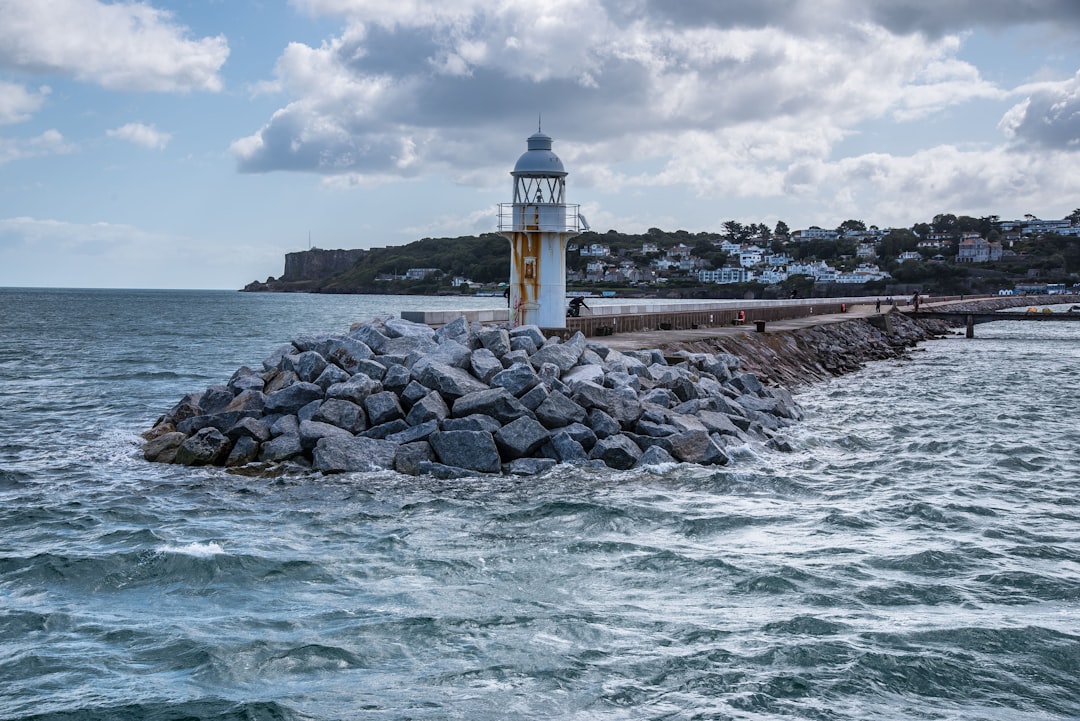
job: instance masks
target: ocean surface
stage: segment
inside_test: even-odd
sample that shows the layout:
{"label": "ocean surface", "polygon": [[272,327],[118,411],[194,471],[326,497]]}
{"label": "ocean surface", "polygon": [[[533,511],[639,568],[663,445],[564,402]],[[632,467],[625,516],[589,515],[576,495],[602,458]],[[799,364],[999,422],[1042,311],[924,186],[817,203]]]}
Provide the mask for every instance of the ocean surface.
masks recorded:
{"label": "ocean surface", "polygon": [[747,446],[725,469],[676,466],[651,471],[583,472],[566,466],[536,479],[437,481],[385,473],[329,476],[298,474],[265,479],[143,462],[137,436],[186,393],[226,381],[236,367],[259,364],[275,347],[303,333],[347,330],[350,323],[411,309],[492,306],[493,300],[146,291],[0,289],[0,719],[70,720],[621,719],[891,719],[1036,720],[1080,718],[1080,324],[1000,322],[976,326],[976,339],[950,338],[923,344],[908,360],[888,362],[797,392],[808,418],[790,429],[791,454]]}

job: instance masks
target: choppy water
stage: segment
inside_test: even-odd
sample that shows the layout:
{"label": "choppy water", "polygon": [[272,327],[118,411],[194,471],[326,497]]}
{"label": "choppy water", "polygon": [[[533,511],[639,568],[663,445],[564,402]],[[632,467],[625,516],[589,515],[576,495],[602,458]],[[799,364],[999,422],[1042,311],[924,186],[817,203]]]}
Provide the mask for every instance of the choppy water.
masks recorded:
{"label": "choppy water", "polygon": [[252,479],[211,470],[142,463],[134,436],[186,392],[222,382],[241,364],[257,363],[276,346],[303,332],[344,330],[352,321],[445,300],[188,292],[0,290],[0,719],[1063,719],[1080,717],[1080,520],[1076,386],[1080,369],[1080,327],[1068,323],[978,325],[976,338],[929,342],[908,361],[881,364],[798,395],[809,417],[790,431],[796,453],[753,450],[722,470],[678,466],[663,473],[559,470],[536,480],[442,482],[383,474]]}

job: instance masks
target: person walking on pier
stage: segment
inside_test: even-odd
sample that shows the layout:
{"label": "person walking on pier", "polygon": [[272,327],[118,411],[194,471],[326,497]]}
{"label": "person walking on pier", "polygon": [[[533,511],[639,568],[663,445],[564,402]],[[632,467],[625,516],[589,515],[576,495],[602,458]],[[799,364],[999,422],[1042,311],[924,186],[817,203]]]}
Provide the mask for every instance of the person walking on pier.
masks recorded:
{"label": "person walking on pier", "polygon": [[911,302],[914,308],[914,312],[918,313],[920,302],[920,294],[917,289],[913,294]]}
{"label": "person walking on pier", "polygon": [[880,313],[881,307],[881,299],[877,297],[875,304],[875,311],[876,313]]}

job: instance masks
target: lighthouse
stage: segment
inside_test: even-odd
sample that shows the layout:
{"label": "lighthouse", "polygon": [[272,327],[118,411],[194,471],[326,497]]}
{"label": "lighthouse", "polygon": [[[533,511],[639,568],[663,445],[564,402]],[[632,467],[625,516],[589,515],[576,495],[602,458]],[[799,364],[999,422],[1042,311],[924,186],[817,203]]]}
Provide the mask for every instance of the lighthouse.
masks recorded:
{"label": "lighthouse", "polygon": [[565,181],[567,173],[560,159],[552,150],[552,138],[539,131],[527,139],[527,151],[520,156],[511,174],[513,178],[513,202],[499,205],[499,233],[510,240],[511,252],[509,300],[511,324],[516,325],[534,324],[543,328],[566,329],[566,247],[568,239],[578,235],[581,222],[577,205],[565,204]]}

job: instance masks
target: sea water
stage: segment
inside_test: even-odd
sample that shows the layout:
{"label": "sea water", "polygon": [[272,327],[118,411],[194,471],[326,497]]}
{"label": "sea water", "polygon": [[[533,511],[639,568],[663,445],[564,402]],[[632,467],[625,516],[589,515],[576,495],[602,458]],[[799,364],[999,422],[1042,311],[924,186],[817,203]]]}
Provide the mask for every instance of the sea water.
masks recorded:
{"label": "sea water", "polygon": [[1080,380],[1080,326],[1069,323],[996,323],[977,326],[975,339],[953,337],[924,344],[906,360],[874,363],[858,373],[798,390],[807,418],[787,431],[794,453],[748,446],[724,469],[679,465],[625,473],[559,467],[542,477],[439,481],[387,473],[246,477],[215,469],[148,464],[140,457],[138,434],[186,393],[224,382],[239,365],[257,366],[275,347],[303,333],[345,331],[351,323],[410,310],[493,306],[493,300],[153,291],[97,291],[0,289],[0,719],[965,719],[1067,719],[1080,717],[1080,520],[1076,383]]}

